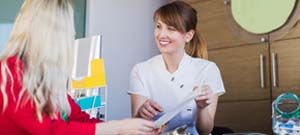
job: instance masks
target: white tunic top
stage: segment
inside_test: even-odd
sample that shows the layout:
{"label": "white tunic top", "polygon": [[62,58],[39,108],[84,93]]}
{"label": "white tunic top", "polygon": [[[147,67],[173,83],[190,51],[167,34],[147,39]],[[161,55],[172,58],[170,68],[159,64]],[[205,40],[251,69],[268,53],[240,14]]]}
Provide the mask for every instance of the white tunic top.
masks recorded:
{"label": "white tunic top", "polygon": [[[221,95],[225,92],[223,84],[219,70],[215,63],[203,59],[197,58],[193,58],[186,54],[185,53],[179,65],[178,70],[173,73],[169,73],[166,68],[162,55],[158,55],[144,62],[135,65],[131,72],[129,89],[128,94],[135,94],[144,96],[154,101],[160,105],[164,110],[166,112],[175,107],[185,96],[191,92],[195,86],[201,87],[201,83],[205,84],[210,86],[214,93]],[[191,101],[191,103],[173,119],[169,122],[166,131],[171,131],[180,126],[187,125],[192,127],[190,132],[197,132],[194,126],[196,106],[195,101]],[[158,117],[154,118],[157,119]]]}

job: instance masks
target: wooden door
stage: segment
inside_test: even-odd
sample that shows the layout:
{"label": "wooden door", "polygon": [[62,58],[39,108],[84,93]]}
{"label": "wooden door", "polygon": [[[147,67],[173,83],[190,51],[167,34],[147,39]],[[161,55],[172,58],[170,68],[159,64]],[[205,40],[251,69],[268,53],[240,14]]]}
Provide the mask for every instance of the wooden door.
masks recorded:
{"label": "wooden door", "polygon": [[264,133],[270,135],[272,134],[272,128],[271,109],[271,105],[270,100],[260,100],[258,101],[247,101],[229,102],[219,103],[217,109],[217,111],[215,119],[215,126],[218,126],[227,127],[231,129],[235,132],[242,133],[249,132]]}
{"label": "wooden door", "polygon": [[271,63],[272,74],[272,94],[273,98],[275,98],[282,93],[287,92],[292,92],[296,94],[300,94],[300,39],[289,39],[291,40],[287,40],[272,42],[271,45],[271,56],[274,55],[274,58],[270,58],[273,59],[275,63]]}
{"label": "wooden door", "polygon": [[[261,43],[259,44],[254,44],[246,46],[242,46],[230,48],[218,49],[209,51],[209,60],[213,61],[216,63],[220,70],[225,87],[226,93],[220,97],[220,101],[241,101],[270,99],[269,76],[269,72],[268,68],[269,68],[268,62],[269,58],[268,51],[268,43]],[[263,56],[262,62],[260,62],[260,56]],[[261,73],[261,64],[263,70]]]}

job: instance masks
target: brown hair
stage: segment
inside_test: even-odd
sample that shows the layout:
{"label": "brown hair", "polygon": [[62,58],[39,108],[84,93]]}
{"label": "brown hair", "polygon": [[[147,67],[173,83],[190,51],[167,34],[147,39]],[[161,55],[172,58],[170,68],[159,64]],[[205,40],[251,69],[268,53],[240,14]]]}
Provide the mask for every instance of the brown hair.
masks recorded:
{"label": "brown hair", "polygon": [[196,31],[191,41],[185,46],[185,50],[187,54],[193,57],[203,58],[207,59],[208,55],[207,54],[207,49],[205,41],[197,30],[197,25],[198,21],[197,16],[197,11],[188,4],[182,1],[176,1],[171,3],[170,3],[163,6],[156,10],[154,14],[153,18],[156,22],[159,18],[160,19],[165,23],[168,25],[173,26],[181,33],[185,33],[191,30],[192,30]]}

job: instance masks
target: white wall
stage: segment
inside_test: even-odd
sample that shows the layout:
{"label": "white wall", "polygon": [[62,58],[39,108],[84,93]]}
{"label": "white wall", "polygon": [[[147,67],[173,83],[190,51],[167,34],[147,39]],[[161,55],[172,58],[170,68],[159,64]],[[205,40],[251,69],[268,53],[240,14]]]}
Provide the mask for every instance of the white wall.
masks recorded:
{"label": "white wall", "polygon": [[2,53],[5,45],[6,45],[7,42],[13,26],[13,23],[0,23],[0,53]]}
{"label": "white wall", "polygon": [[103,38],[102,42],[103,46],[103,57],[105,60],[105,65],[108,87],[108,120],[126,118],[131,116],[130,105],[130,99],[127,94],[130,71],[134,64],[145,60],[159,53],[154,42],[153,33],[154,24],[152,18],[154,10],[168,1],[166,0],[88,0],[87,9],[87,36],[98,34],[102,34]]}

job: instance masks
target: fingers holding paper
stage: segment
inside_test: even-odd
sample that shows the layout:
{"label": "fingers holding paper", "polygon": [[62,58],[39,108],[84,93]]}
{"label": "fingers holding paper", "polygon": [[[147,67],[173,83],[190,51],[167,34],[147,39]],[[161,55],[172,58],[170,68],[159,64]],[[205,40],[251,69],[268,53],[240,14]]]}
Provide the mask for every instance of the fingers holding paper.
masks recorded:
{"label": "fingers holding paper", "polygon": [[[209,86],[210,85],[204,85],[203,87],[202,85],[201,92],[195,99],[196,104],[199,109],[202,109],[206,107],[212,103],[213,93],[213,92]],[[198,88],[196,87],[195,86],[193,90],[195,90]]]}
{"label": "fingers holding paper", "polygon": [[145,119],[150,120],[160,112],[163,112],[163,108],[160,105],[153,101],[149,99],[140,107],[140,108],[138,112],[141,117]]}
{"label": "fingers holding paper", "polygon": [[156,135],[160,134],[165,130],[167,126],[165,125],[161,126],[163,127],[157,128],[155,130],[154,129],[152,134]]}

